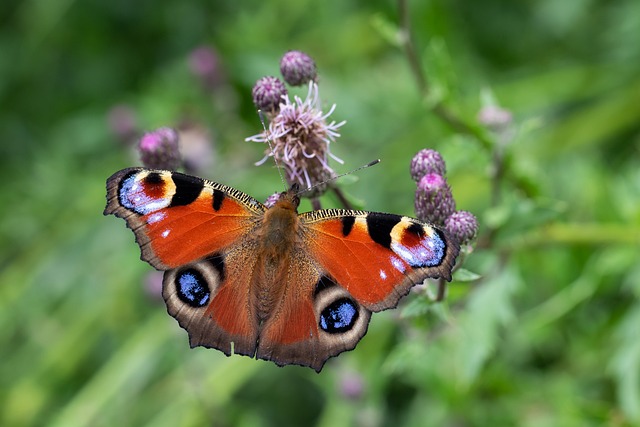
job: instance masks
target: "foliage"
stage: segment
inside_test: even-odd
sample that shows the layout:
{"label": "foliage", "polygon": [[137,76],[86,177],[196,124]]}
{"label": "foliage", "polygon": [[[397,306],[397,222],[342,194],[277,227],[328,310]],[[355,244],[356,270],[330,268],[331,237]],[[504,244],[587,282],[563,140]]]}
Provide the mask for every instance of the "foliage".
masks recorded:
{"label": "foliage", "polygon": [[[640,137],[640,49],[636,40],[640,27],[640,3],[632,0],[576,2],[540,1],[502,1],[346,2],[342,1],[142,2],[92,0],[80,2],[5,2],[0,5],[0,136],[2,209],[0,220],[0,425],[106,426],[431,425],[640,426]],[[270,363],[188,347],[186,337],[144,280],[150,272],[122,221],[103,217],[105,179],[114,171],[140,162],[130,148],[132,135],[114,128],[114,107],[125,105],[135,114],[134,133],[163,126],[192,126],[214,142],[214,160],[204,175],[262,199],[283,186],[273,168],[252,166],[264,155],[262,146],[243,139],[262,130],[251,101],[251,86],[260,76],[278,74],[278,58],[290,48],[310,53],[318,64],[323,103],[338,105],[331,118],[348,120],[332,150],[351,169],[380,156],[383,162],[352,177],[346,190],[367,209],[412,215],[414,185],[409,174],[410,157],[424,147],[437,149],[447,161],[447,175],[459,209],[475,213],[481,226],[476,248],[450,285],[445,303],[430,303],[422,292],[409,294],[399,310],[374,315],[368,333],[356,349],[330,361],[320,375],[301,367],[279,368]],[[217,82],[206,81],[189,70],[189,54],[202,44],[215,49],[222,68]],[[493,104],[514,114],[506,134],[478,121],[479,111]]]}

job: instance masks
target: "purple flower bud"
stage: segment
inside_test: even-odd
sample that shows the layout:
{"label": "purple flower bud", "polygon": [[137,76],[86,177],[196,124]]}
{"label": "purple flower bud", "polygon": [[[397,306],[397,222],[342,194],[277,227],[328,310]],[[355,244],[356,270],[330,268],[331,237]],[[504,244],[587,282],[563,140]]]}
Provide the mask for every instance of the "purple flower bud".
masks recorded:
{"label": "purple flower bud", "polygon": [[180,149],[183,161],[183,165],[187,173],[200,175],[209,171],[214,162],[214,143],[210,132],[205,128],[195,123],[189,123],[182,126],[179,131],[180,141]]}
{"label": "purple flower bud", "polygon": [[411,175],[414,181],[418,182],[421,178],[427,174],[434,173],[445,177],[446,169],[445,163],[439,152],[431,149],[422,149],[412,158],[410,169]]}
{"label": "purple flower bud", "polygon": [[343,373],[340,379],[340,391],[342,395],[348,399],[353,400],[357,400],[362,396],[364,389],[364,383],[363,378],[359,374],[355,372],[350,371]]}
{"label": "purple flower bud", "polygon": [[418,187],[415,194],[415,211],[418,218],[423,221],[437,225],[443,225],[446,218],[455,211],[455,202],[452,195],[451,190],[445,179],[440,174],[430,173],[422,177],[418,183]]}
{"label": "purple flower bud", "polygon": [[110,109],[108,113],[108,123],[111,130],[116,136],[124,142],[130,143],[134,140],[137,133],[138,133],[135,113],[133,109],[126,105],[117,105]]}
{"label": "purple flower bud", "polygon": [[146,295],[149,299],[156,303],[163,301],[162,293],[163,277],[163,272],[157,271],[151,271],[145,276],[144,281],[143,288]]}
{"label": "purple flower bud", "polygon": [[200,46],[192,51],[189,55],[188,61],[190,70],[195,76],[199,78],[206,87],[212,88],[218,85],[223,79],[222,72],[217,54],[215,50],[207,46]]}
{"label": "purple flower bud", "polygon": [[175,170],[181,165],[181,159],[179,147],[179,137],[177,132],[173,128],[164,127],[144,134],[141,139],[139,145],[139,149],[143,165],[150,168],[159,169]]}
{"label": "purple flower bud", "polygon": [[448,233],[461,244],[465,244],[468,243],[475,238],[478,230],[478,223],[476,217],[471,213],[467,211],[456,211],[449,216],[445,221],[445,228]]}
{"label": "purple flower bud", "polygon": [[283,82],[278,78],[271,76],[266,76],[257,81],[252,90],[252,94],[254,105],[260,110],[267,112],[275,112],[279,111],[279,103],[284,102],[282,97],[287,95],[287,90]]}
{"label": "purple flower bud", "polygon": [[293,86],[299,86],[307,84],[310,81],[316,81],[317,75],[317,70],[316,65],[312,58],[303,52],[292,50],[285,53],[280,62],[280,71],[287,83]]}

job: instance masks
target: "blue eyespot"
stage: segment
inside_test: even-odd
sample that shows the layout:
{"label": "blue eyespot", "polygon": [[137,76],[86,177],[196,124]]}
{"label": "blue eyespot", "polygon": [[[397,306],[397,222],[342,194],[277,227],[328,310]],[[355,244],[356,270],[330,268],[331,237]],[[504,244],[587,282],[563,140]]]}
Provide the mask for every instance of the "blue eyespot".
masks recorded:
{"label": "blue eyespot", "polygon": [[182,301],[193,307],[202,307],[208,303],[210,295],[210,291],[204,278],[200,272],[194,269],[188,269],[178,273],[176,280],[176,284],[178,296]]}
{"label": "blue eyespot", "polygon": [[356,305],[352,300],[345,298],[341,298],[332,303],[321,312],[319,326],[325,331],[329,333],[342,333],[351,329],[354,325],[358,318],[358,310]]}

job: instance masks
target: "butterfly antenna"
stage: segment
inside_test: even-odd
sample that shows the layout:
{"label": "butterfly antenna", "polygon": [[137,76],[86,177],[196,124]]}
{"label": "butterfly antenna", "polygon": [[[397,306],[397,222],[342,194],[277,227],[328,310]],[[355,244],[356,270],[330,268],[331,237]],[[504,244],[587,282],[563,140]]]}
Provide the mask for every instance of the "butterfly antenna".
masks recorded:
{"label": "butterfly antenna", "polygon": [[349,175],[356,172],[361,170],[375,165],[381,162],[379,158],[368,163],[350,171],[330,178],[324,181],[317,183],[312,186],[302,190],[295,194],[298,195],[307,192],[317,187],[325,184],[329,182],[334,181],[344,176]]}
{"label": "butterfly antenna", "polygon": [[258,115],[266,136],[266,139],[270,150],[273,155],[273,159],[277,170],[278,170],[279,175],[285,189],[287,189],[287,185],[283,176],[282,171],[275,154],[273,146],[273,142],[270,137],[270,134],[267,129],[266,124],[265,116],[262,110],[258,109]]}

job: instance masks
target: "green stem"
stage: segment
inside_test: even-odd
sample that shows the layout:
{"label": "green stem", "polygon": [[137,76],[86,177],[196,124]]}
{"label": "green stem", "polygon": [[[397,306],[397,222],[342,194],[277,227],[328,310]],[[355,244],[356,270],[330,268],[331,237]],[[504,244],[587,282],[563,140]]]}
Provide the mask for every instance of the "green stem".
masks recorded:
{"label": "green stem", "polygon": [[[399,39],[408,61],[410,68],[415,79],[420,93],[424,100],[427,98],[430,92],[430,86],[421,64],[421,62],[414,45],[411,33],[410,15],[407,0],[398,0],[399,21],[400,29]],[[432,112],[449,125],[455,131],[475,137],[487,151],[491,151],[494,145],[492,139],[488,137],[481,127],[472,125],[466,122],[460,117],[446,106],[443,102],[439,101],[431,107]]]}

